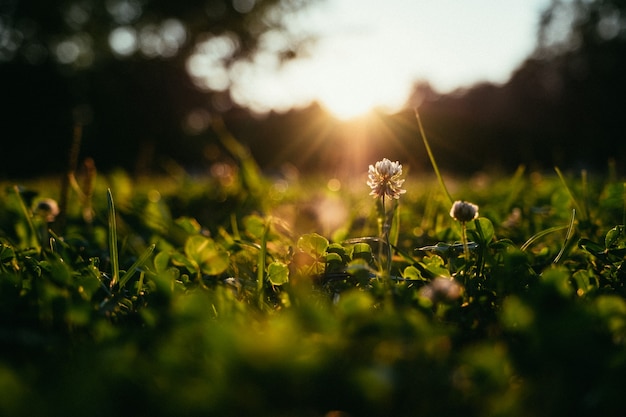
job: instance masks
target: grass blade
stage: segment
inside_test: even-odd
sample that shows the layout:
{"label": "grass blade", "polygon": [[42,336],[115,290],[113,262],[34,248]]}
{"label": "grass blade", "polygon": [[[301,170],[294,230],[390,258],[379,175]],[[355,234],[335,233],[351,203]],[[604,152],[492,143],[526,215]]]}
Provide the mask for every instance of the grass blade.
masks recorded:
{"label": "grass blade", "polygon": [[626,227],[626,182],[624,182],[623,185],[623,207],[624,205],[623,212],[622,225],[625,225]]}
{"label": "grass blade", "polygon": [[119,262],[117,242],[116,214],[112,194],[110,188],[107,191],[108,215],[108,238],[112,277],[110,285],[112,289],[117,283],[119,279]]}
{"label": "grass blade", "polygon": [[157,244],[153,244],[145,250],[142,254],[132,265],[124,274],[119,281],[119,289],[123,288],[125,285],[135,273],[138,269],[140,267],[144,264],[153,252]]}
{"label": "grass blade", "polygon": [[527,240],[520,248],[520,250],[524,251],[537,240],[544,236],[554,232],[560,231],[568,228],[568,226],[555,226],[557,227],[553,227],[549,228],[537,233]]}
{"label": "grass blade", "polygon": [[271,222],[271,218],[268,218],[265,225],[261,239],[260,245],[260,249],[258,254],[257,269],[257,287],[259,308],[263,310],[264,300],[264,287],[265,269],[267,253],[267,238],[269,233]]}
{"label": "grass blade", "polygon": [[577,210],[573,209],[565,239],[565,240],[561,249],[556,257],[552,263],[557,264],[565,251],[568,242],[571,237],[574,228],[574,224],[576,211]]}
{"label": "grass blade", "polygon": [[42,249],[39,241],[39,237],[37,231],[33,222],[32,217],[22,197],[18,186],[15,184],[13,188],[15,193],[18,200],[21,211],[28,225],[30,233],[30,244],[32,244],[38,252]]}
{"label": "grass blade", "polygon": [[562,173],[558,167],[554,167],[555,171],[559,177],[560,181],[565,188],[575,208],[578,212],[583,213],[583,219],[587,221],[587,217],[585,213],[581,210],[579,205],[572,191],[569,186],[568,186]]}
{"label": "grass blade", "polygon": [[415,114],[418,124],[421,136],[424,144],[431,163],[438,179],[440,185],[444,193],[447,197],[451,206],[453,202],[453,200],[446,186],[435,159],[426,136],[418,111],[415,108]]}

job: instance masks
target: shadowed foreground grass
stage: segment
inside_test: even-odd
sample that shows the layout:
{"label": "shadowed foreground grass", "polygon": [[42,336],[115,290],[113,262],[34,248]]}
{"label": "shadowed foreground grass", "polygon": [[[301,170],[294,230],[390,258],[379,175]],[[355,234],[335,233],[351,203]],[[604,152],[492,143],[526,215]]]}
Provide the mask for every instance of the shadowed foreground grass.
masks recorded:
{"label": "shadowed foreground grass", "polygon": [[121,173],[95,178],[89,189],[77,184],[68,194],[62,212],[51,222],[49,206],[40,206],[42,197],[63,201],[55,183],[36,181],[22,188],[6,183],[0,201],[0,412],[5,415],[256,416],[485,416],[623,416],[622,390],[626,383],[626,338],[624,185],[613,178],[585,179],[520,172],[508,178],[447,182],[451,196],[478,204],[479,215],[460,224],[450,217],[449,199],[434,180],[406,179],[406,194],[386,201],[370,197],[364,178],[352,186],[335,182],[263,177],[250,167],[228,166],[204,178],[178,177],[136,183]]}

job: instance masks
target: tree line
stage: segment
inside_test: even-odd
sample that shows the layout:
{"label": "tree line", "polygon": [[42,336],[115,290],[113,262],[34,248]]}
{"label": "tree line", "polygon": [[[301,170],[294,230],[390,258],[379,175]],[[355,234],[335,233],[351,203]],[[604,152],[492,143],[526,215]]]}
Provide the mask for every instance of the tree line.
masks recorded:
{"label": "tree line", "polygon": [[[484,83],[441,95],[425,82],[417,83],[405,111],[392,115],[381,114],[361,127],[332,120],[317,105],[260,118],[229,100],[228,84],[219,88],[202,85],[189,74],[189,58],[199,46],[221,52],[214,63],[226,67],[251,56],[259,47],[259,39],[269,30],[285,30],[283,18],[309,4],[306,0],[194,1],[174,4],[155,0],[144,2],[122,0],[105,2],[7,2],[0,11],[0,69],[4,98],[1,178],[64,172],[77,127],[81,125],[80,158],[93,157],[99,169],[122,168],[139,175],[161,172],[172,162],[200,172],[228,155],[211,123],[220,118],[231,133],[246,145],[264,168],[276,171],[285,162],[303,171],[346,169],[346,153],[364,160],[379,154],[407,161],[417,169],[427,168],[428,160],[420,144],[413,108],[418,107],[431,141],[443,169],[467,173],[487,169],[514,170],[521,164],[538,169],[574,169],[605,170],[609,164],[624,172],[626,153],[621,122],[626,94],[626,1],[554,1],[541,13],[536,48],[503,85]],[[297,58],[300,37],[286,33],[288,41],[278,53],[281,59]]]}

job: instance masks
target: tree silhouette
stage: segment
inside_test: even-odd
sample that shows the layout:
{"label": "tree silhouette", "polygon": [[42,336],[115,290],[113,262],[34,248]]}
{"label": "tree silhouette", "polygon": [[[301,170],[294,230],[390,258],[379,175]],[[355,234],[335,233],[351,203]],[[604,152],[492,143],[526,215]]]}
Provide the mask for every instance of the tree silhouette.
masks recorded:
{"label": "tree silhouette", "polygon": [[[300,0],[189,0],[182,2],[159,0],[72,0],[68,1],[14,0],[0,4],[0,75],[4,83],[3,142],[4,163],[0,169],[2,175],[64,171],[67,151],[75,124],[84,125],[83,153],[94,156],[98,165],[105,168],[119,166],[146,169],[158,164],[152,155],[200,155],[208,139],[196,137],[210,114],[228,109],[231,105],[228,92],[232,81],[227,72],[236,63],[248,59],[264,47],[284,60],[295,56],[300,43],[306,39],[306,34],[297,34],[286,30],[285,21],[313,1]],[[281,44],[263,42],[264,34],[281,34]]]}
{"label": "tree silhouette", "polygon": [[[567,1],[553,1],[540,16],[536,50],[513,73],[507,83],[501,86],[481,84],[443,96],[433,96],[423,101],[420,110],[424,120],[429,121],[434,147],[439,147],[446,156],[441,165],[451,170],[472,171],[493,167],[513,171],[520,163],[533,169],[550,170],[556,165],[564,169],[606,171],[608,161],[614,161],[618,169],[625,171],[626,149],[621,122],[626,101],[626,23],[626,1]],[[423,93],[416,88],[411,102],[418,102]]]}

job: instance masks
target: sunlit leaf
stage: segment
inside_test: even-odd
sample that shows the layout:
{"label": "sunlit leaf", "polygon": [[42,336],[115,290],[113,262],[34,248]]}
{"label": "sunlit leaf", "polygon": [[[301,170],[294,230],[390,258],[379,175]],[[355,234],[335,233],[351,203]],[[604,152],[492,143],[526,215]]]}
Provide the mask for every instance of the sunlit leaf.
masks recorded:
{"label": "sunlit leaf", "polygon": [[273,285],[279,286],[284,284],[289,281],[289,270],[287,265],[283,263],[278,261],[274,261],[268,265],[268,270],[267,270],[269,282]]}
{"label": "sunlit leaf", "polygon": [[316,233],[306,234],[300,237],[297,243],[297,247],[301,250],[312,255],[317,258],[321,256],[326,250],[329,244],[328,240],[324,237]]}
{"label": "sunlit leaf", "polygon": [[330,253],[334,253],[340,256],[343,262],[348,262],[350,258],[350,257],[345,247],[338,243],[330,243],[326,249],[326,252],[330,254]]}
{"label": "sunlit leaf", "polygon": [[243,218],[243,223],[245,231],[253,237],[260,240],[264,234],[265,230],[265,225],[266,221],[261,217],[257,215],[250,215]]}
{"label": "sunlit leaf", "polygon": [[326,272],[330,272],[337,271],[341,270],[344,265],[344,261],[340,255],[331,251],[330,253],[326,253],[325,258],[326,268]]}
{"label": "sunlit leaf", "polygon": [[444,260],[440,256],[436,255],[430,255],[432,256],[427,256],[423,258],[422,262],[427,270],[433,274],[433,276],[450,276],[450,272],[445,266]]}
{"label": "sunlit leaf", "polygon": [[404,269],[402,276],[406,279],[413,280],[426,281],[426,280],[422,275],[418,268],[414,266],[409,266]]}
{"label": "sunlit leaf", "polygon": [[162,251],[155,255],[153,262],[154,262],[155,271],[158,273],[165,271],[168,268],[170,260],[171,257],[169,252],[166,251]]}
{"label": "sunlit leaf", "polygon": [[199,233],[201,230],[201,226],[196,219],[189,217],[181,217],[176,219],[174,223],[188,234],[190,235]]}
{"label": "sunlit leaf", "polygon": [[170,259],[173,265],[185,267],[190,272],[199,272],[200,266],[198,263],[184,254],[179,252],[175,252],[171,254]]}
{"label": "sunlit leaf", "polygon": [[353,248],[353,256],[352,254],[353,259],[361,259],[369,263],[373,258],[371,246],[366,243],[356,243]]}
{"label": "sunlit leaf", "polygon": [[216,275],[226,270],[229,265],[229,255],[227,251],[223,249],[220,245],[215,243],[212,239],[200,235],[196,235],[188,238],[185,244],[184,253],[196,265],[198,265],[202,272],[208,275]]}

